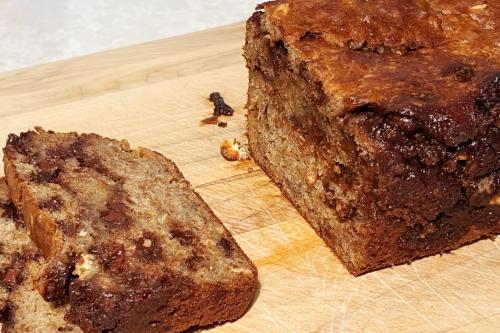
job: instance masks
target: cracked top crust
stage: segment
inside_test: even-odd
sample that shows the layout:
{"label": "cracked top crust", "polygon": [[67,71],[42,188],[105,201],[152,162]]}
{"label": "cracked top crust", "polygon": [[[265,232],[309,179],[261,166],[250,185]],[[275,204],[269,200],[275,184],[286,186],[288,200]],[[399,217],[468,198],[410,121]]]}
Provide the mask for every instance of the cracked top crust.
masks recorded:
{"label": "cracked top crust", "polygon": [[457,146],[474,138],[487,127],[499,125],[498,92],[500,77],[500,58],[498,50],[500,43],[500,3],[496,1],[471,1],[432,0],[400,1],[396,0],[374,1],[353,0],[349,1],[314,0],[310,1],[281,0],[265,3],[259,6],[257,16],[263,16],[265,29],[269,32],[269,39],[284,51],[289,58],[294,71],[307,74],[309,79],[322,89],[323,99],[330,102],[327,117],[331,118],[368,110],[384,117],[395,114],[404,118],[438,141],[450,146]]}
{"label": "cracked top crust", "polygon": [[280,0],[264,3],[256,8],[265,10],[271,23],[278,27],[287,43],[300,49],[300,41],[307,40],[314,34],[332,46],[358,48],[366,47],[375,49],[381,45],[385,52],[402,54],[422,48],[443,48],[464,55],[480,54],[486,56],[495,57],[500,40],[498,31],[500,4],[495,1],[485,1],[467,0],[463,1],[443,0],[386,0],[382,1],[354,0],[339,1],[323,0],[304,1],[290,0]]}

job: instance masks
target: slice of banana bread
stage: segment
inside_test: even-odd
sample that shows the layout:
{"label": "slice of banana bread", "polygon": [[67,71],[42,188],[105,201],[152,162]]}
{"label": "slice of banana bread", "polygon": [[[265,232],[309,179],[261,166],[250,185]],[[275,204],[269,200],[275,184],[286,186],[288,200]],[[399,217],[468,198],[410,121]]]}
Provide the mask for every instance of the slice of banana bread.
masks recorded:
{"label": "slice of banana bread", "polygon": [[37,255],[37,249],[32,243],[24,227],[24,223],[16,215],[14,206],[10,199],[10,193],[4,178],[0,178],[0,285],[0,318],[2,333],[37,333],[60,332],[71,332],[78,333],[82,332],[79,328],[66,322],[64,318],[66,307],[55,307],[44,301],[40,295],[33,289],[32,277],[37,275],[38,270],[43,266],[44,259]]}
{"label": "slice of banana bread", "polygon": [[248,131],[251,153],[256,161],[281,189],[354,275],[450,250],[484,237],[493,237],[500,232],[500,54],[498,50],[498,28],[500,24],[500,3],[494,0],[480,5],[475,1],[428,0],[398,1],[281,0],[265,2],[248,21],[245,52],[250,78],[248,97]]}
{"label": "slice of banana bread", "polygon": [[65,319],[79,326],[86,332],[178,332],[193,326],[206,325],[237,319],[247,310],[254,296],[257,284],[257,271],[230,234],[205,203],[193,190],[174,164],[160,154],[143,148],[132,150],[127,142],[104,138],[95,134],[56,133],[38,128],[19,135],[10,134],[4,152],[5,172],[15,206],[21,211],[32,239],[48,261],[35,285],[46,301],[56,301],[67,298],[70,308]]}

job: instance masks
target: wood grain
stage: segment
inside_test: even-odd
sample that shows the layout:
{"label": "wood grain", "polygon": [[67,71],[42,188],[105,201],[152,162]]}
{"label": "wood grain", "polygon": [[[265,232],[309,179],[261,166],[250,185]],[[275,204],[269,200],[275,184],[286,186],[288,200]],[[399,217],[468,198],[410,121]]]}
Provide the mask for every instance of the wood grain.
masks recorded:
{"label": "wood grain", "polygon": [[[235,235],[240,244],[258,266],[261,285],[259,295],[249,312],[241,320],[209,329],[214,332],[497,332],[500,326],[500,241],[484,240],[445,255],[427,258],[408,265],[383,270],[355,278],[351,276],[257,166],[250,161],[233,163],[223,160],[219,153],[219,144],[226,138],[244,139],[247,74],[241,54],[245,26],[238,24],[203,32],[45,65],[0,75],[0,137],[38,125],[58,131],[94,132],[117,138],[126,138],[135,146],[143,146],[154,149],[173,159],[193,185]],[[206,97],[213,91],[220,91],[236,111],[236,115],[228,120],[228,127],[200,126],[200,120],[210,115],[212,108]]]}

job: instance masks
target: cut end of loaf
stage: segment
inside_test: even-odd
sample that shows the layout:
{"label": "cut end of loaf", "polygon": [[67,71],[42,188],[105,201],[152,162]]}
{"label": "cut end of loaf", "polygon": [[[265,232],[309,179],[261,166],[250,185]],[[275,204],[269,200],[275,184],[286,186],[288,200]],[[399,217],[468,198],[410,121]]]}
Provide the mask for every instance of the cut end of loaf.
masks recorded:
{"label": "cut end of loaf", "polygon": [[[283,0],[264,3],[247,22],[245,54],[249,71],[248,110],[248,135],[252,156],[354,275],[455,249],[484,237],[495,237],[500,231],[500,208],[493,202],[500,190],[500,174],[498,112],[499,63],[492,46],[492,35],[484,21],[473,22],[462,16],[459,28],[483,31],[484,39],[465,39],[451,31],[432,30],[425,27],[431,20],[420,21],[407,6],[390,2],[381,7],[379,3],[353,4],[320,0],[305,2]],[[389,6],[405,20],[394,24],[402,29],[378,29],[386,23],[376,25]],[[415,33],[420,34],[419,42],[426,45],[412,49],[404,43],[418,39]],[[458,11],[453,2],[439,2],[432,5],[449,7],[448,12]],[[443,25],[454,25],[456,15],[442,18]],[[351,19],[358,16],[369,18],[374,25]],[[498,16],[498,9],[490,8],[485,17]],[[423,6],[425,2],[415,2],[408,6]],[[451,41],[441,45],[440,39]],[[357,38],[363,39],[357,47]],[[380,52],[376,46],[384,45]]]}

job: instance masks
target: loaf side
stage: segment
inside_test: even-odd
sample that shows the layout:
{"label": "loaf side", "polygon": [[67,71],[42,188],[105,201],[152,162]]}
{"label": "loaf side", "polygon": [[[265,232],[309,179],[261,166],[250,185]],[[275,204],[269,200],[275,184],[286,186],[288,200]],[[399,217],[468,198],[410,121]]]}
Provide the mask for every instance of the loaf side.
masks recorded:
{"label": "loaf side", "polygon": [[355,276],[377,268],[413,261],[417,258],[452,250],[483,237],[493,237],[500,232],[499,188],[500,181],[499,56],[495,51],[496,35],[491,27],[496,26],[500,12],[497,3],[478,8],[468,2],[430,1],[358,3],[316,0],[312,1],[275,1],[262,4],[248,21],[245,54],[250,75],[248,97],[248,136],[253,157]]}

